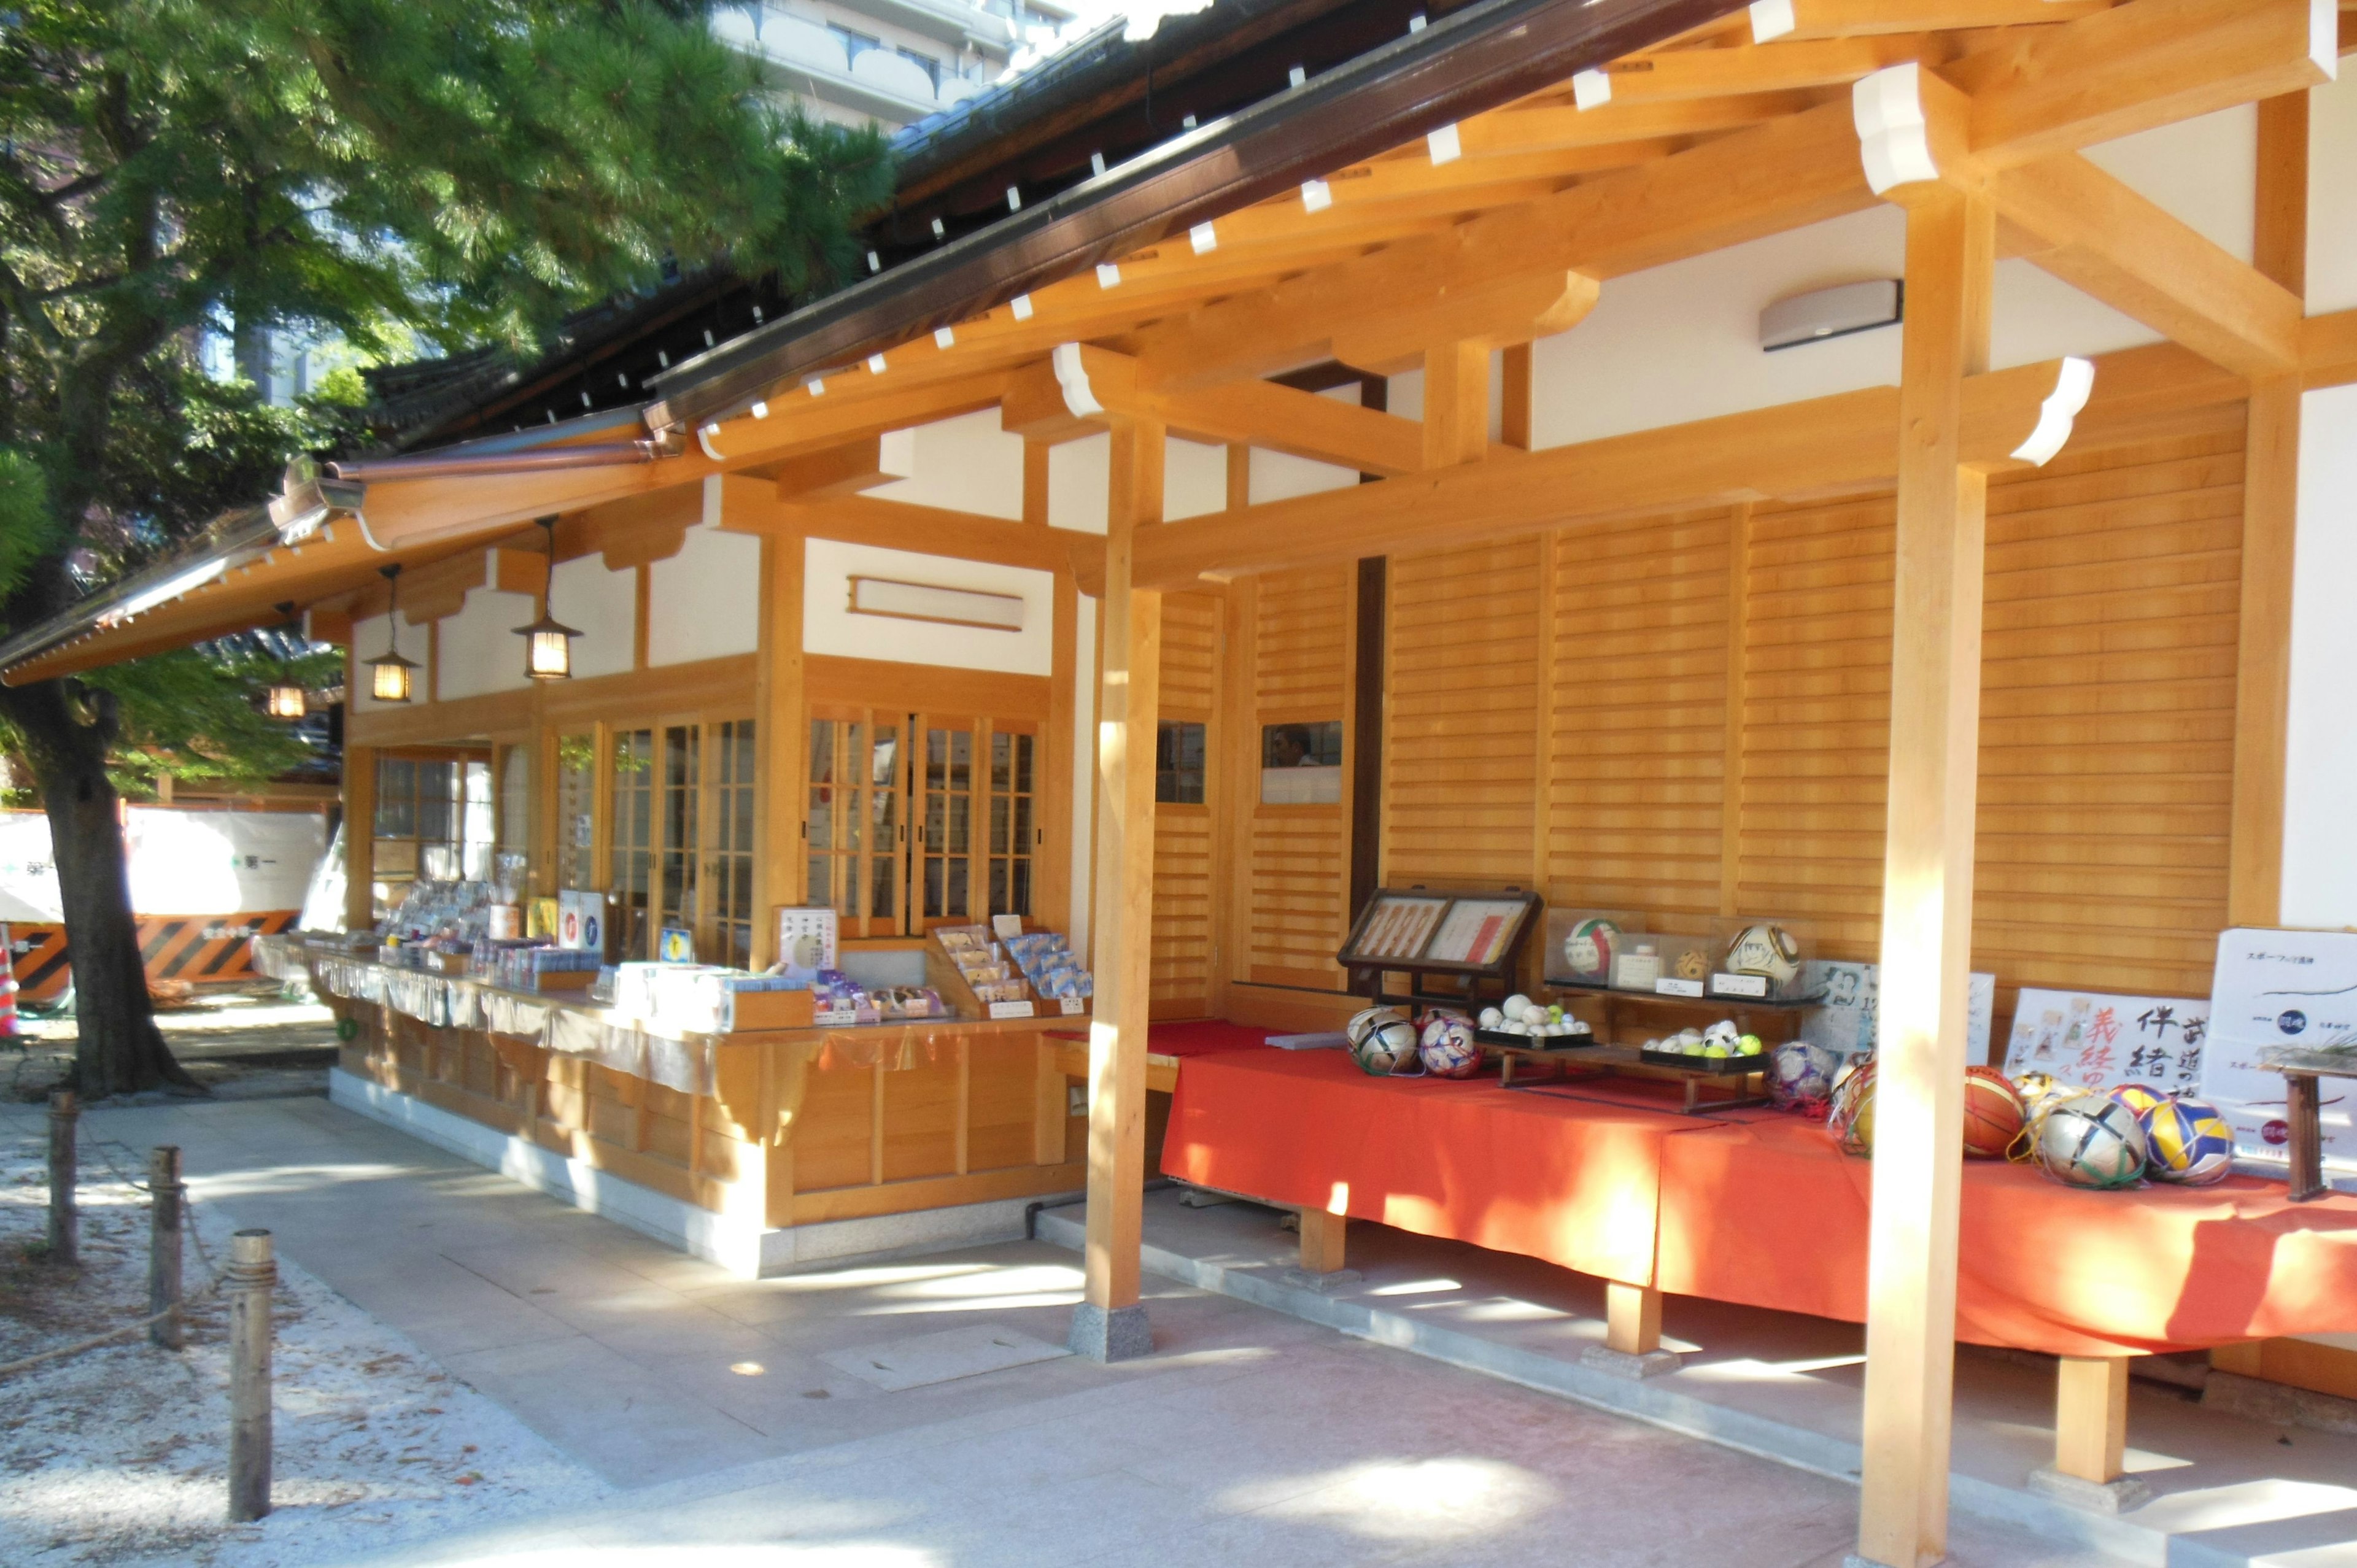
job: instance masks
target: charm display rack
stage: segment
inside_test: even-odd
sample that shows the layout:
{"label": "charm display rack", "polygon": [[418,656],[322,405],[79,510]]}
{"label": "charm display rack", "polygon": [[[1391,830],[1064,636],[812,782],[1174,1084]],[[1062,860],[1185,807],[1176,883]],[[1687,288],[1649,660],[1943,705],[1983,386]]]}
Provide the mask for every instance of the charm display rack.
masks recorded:
{"label": "charm display rack", "polygon": [[[1336,960],[1349,972],[1351,988],[1376,1003],[1448,1006],[1471,1012],[1502,1001],[1516,990],[1523,950],[1537,920],[1541,898],[1516,887],[1495,891],[1442,892],[1417,886],[1377,889],[1359,916]],[[1384,990],[1386,974],[1407,975],[1410,988],[1404,995]]]}

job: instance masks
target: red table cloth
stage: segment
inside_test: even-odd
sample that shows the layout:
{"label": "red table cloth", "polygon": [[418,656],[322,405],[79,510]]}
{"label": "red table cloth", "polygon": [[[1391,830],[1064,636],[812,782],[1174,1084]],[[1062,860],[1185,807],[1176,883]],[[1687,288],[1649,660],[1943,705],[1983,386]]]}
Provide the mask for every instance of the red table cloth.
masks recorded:
{"label": "red table cloth", "polygon": [[[1182,1063],[1163,1154],[1164,1173],[1186,1181],[1543,1259],[1585,1273],[1680,1294],[1860,1322],[1865,1316],[1870,1164],[1844,1155],[1819,1125],[1771,1112],[1691,1119],[1657,1107],[1639,1085],[1580,1084],[1576,1100],[1545,1089],[1502,1090],[1494,1079],[1370,1079],[1339,1051],[1245,1051],[1195,1058]],[[1975,1160],[1964,1165],[1957,1337],[1973,1342],[2084,1357],[2191,1348],[2287,1334],[2357,1331],[2357,1197],[2289,1204],[2283,1184],[2239,1176],[2206,1189],[2160,1187],[2107,1194],[2067,1189],[2028,1167]]]}

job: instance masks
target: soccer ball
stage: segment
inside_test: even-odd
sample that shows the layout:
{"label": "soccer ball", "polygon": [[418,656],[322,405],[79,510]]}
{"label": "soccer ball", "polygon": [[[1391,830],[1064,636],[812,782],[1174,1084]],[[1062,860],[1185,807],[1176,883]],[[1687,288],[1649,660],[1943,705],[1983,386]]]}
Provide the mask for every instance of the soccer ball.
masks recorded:
{"label": "soccer ball", "polygon": [[2077,1093],[2050,1102],[2033,1123],[2032,1141],[2035,1157],[2045,1173],[2065,1185],[2102,1190],[2132,1187],[2142,1177],[2147,1161],[2146,1139],[2134,1113],[2119,1101],[2095,1093]]}
{"label": "soccer ball", "polygon": [[1385,1076],[1414,1068],[1417,1058],[1418,1037],[1414,1026],[1397,1012],[1385,1007],[1364,1009],[1349,1019],[1345,1032],[1353,1058],[1370,1075]]}
{"label": "soccer ball", "polygon": [[1985,1066],[1970,1066],[1964,1086],[1964,1149],[1965,1155],[1986,1158],[2004,1158],[2024,1127],[2025,1118],[2022,1103],[2010,1082],[1997,1069]]}
{"label": "soccer ball", "polygon": [[1483,1055],[1466,1019],[1454,1014],[1436,1013],[1426,1019],[1422,1032],[1418,1053],[1425,1069],[1432,1075],[1450,1079],[1470,1078],[1480,1069]]}
{"label": "soccer ball", "polygon": [[2203,1187],[2223,1179],[2230,1173],[2233,1150],[2233,1132],[2216,1108],[2203,1101],[2170,1095],[2139,1114],[2138,1121],[2146,1139],[2149,1175],[2158,1180]]}
{"label": "soccer ball", "polygon": [[1841,1065],[1841,1057],[1831,1049],[1796,1039],[1778,1046],[1772,1053],[1768,1091],[1771,1103],[1781,1107],[1822,1104],[1830,1098],[1834,1079]]}
{"label": "soccer ball", "polygon": [[1614,921],[1592,916],[1577,921],[1564,938],[1563,952],[1571,975],[1582,981],[1602,981],[1608,977],[1623,932]]}
{"label": "soccer ball", "polygon": [[1746,927],[1729,944],[1724,963],[1727,973],[1765,977],[1780,991],[1799,976],[1801,962],[1799,945],[1783,927],[1765,922]]}
{"label": "soccer ball", "polygon": [[1875,1092],[1875,1063],[1871,1053],[1854,1058],[1835,1079],[1827,1127],[1846,1153],[1870,1157],[1873,1144]]}

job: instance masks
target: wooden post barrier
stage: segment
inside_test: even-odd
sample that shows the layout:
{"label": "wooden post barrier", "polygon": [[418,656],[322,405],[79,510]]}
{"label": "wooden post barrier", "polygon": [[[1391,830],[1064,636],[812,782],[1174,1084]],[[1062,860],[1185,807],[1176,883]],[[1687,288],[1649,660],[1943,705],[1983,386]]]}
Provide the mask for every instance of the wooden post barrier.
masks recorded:
{"label": "wooden post barrier", "polygon": [[1683,1361],[1681,1353],[1663,1348],[1661,1342],[1662,1293],[1657,1287],[1607,1280],[1606,1342],[1589,1346],[1582,1354],[1583,1366],[1623,1377],[1641,1379],[1677,1369]]}
{"label": "wooden post barrier", "polygon": [[183,1349],[186,1340],[185,1322],[179,1310],[183,1290],[182,1241],[183,1190],[180,1179],[180,1150],[175,1145],[154,1148],[150,1162],[151,1237],[148,1279],[149,1340],[156,1347],[173,1350]]}
{"label": "wooden post barrier", "polygon": [[76,1197],[78,1100],[72,1090],[55,1090],[49,1094],[48,1201],[47,1241],[49,1261],[70,1265],[79,1262],[79,1221]]}
{"label": "wooden post barrier", "polygon": [[2149,1497],[2149,1489],[2124,1469],[2130,1361],[2125,1357],[2064,1357],[2058,1359],[2055,1462],[2030,1476],[2032,1488],[2093,1511],[2115,1513],[2138,1506]]}
{"label": "wooden post barrier", "polygon": [[267,1230],[244,1230],[234,1233],[225,1280],[231,1305],[231,1418],[228,1516],[231,1522],[247,1522],[265,1517],[272,1509],[271,1307],[275,1278],[272,1237]]}

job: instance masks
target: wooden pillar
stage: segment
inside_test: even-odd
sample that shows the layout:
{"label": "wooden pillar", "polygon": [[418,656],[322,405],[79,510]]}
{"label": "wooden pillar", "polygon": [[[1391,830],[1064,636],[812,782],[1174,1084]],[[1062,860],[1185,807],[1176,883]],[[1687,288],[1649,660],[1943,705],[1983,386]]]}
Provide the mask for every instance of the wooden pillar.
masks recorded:
{"label": "wooden pillar", "polygon": [[1660,1349],[1662,1292],[1653,1287],[1607,1281],[1607,1348],[1631,1358],[1643,1356]]}
{"label": "wooden pillar", "polygon": [[[2297,374],[2254,381],[2247,403],[2233,768],[2227,919],[2233,925],[2271,926],[2279,922],[2294,558],[2301,396]],[[2309,98],[2303,91],[2259,104],[2254,260],[2257,271],[2304,297],[2309,171]]]}
{"label": "wooden pillar", "polygon": [[377,759],[376,747],[346,746],[342,761],[342,785],[347,882],[345,918],[348,930],[361,930],[373,925],[373,831]]}
{"label": "wooden pillar", "polygon": [[1487,453],[1490,392],[1490,353],[1485,346],[1453,341],[1426,350],[1425,357],[1423,426],[1425,467],[1436,468],[1480,460]]}
{"label": "wooden pillar", "polygon": [[1113,428],[1098,728],[1097,875],[1093,927],[1094,1013],[1091,1028],[1085,1291],[1071,1328],[1072,1348],[1100,1360],[1120,1359],[1150,1352],[1151,1334],[1138,1298],[1142,1226],[1146,1036],[1149,1006],[1155,829],[1154,769],[1161,648],[1161,595],[1131,588],[1135,532],[1161,521],[1166,432],[1157,423],[1123,420]]}
{"label": "wooden pillar", "polygon": [[2128,1385],[2128,1359],[2124,1357],[2064,1357],[2059,1359],[2055,1469],[2065,1477],[2103,1485],[2123,1477]]}
{"label": "wooden pillar", "polygon": [[760,538],[761,585],[755,703],[757,772],[753,888],[753,955],[758,967],[775,961],[776,923],[772,908],[803,902],[806,724],[803,684],[803,538],[782,528],[765,532]]}
{"label": "wooden pillar", "polygon": [[1994,244],[1994,211],[1985,191],[1927,181],[1909,192],[1898,479],[1888,820],[1881,940],[1876,1159],[1873,1164],[1859,1557],[1895,1568],[1936,1563],[1944,1555],[1952,1403],[1967,971],[1970,950],[1982,618],[1986,478],[1958,461],[1964,378],[1986,369]]}
{"label": "wooden pillar", "polygon": [[1348,1217],[1330,1213],[1323,1209],[1304,1208],[1298,1213],[1299,1266],[1304,1273],[1313,1275],[1330,1274],[1345,1269]]}

